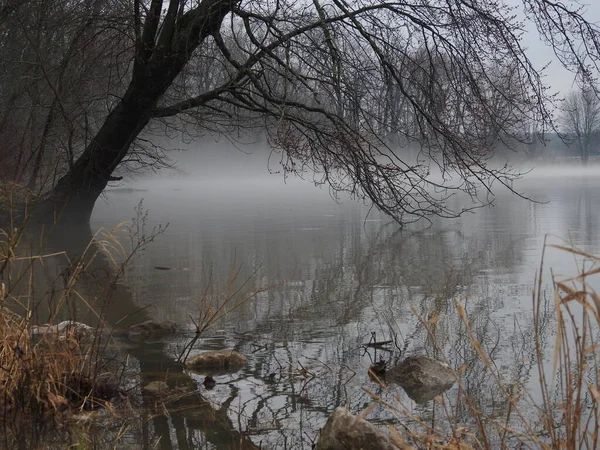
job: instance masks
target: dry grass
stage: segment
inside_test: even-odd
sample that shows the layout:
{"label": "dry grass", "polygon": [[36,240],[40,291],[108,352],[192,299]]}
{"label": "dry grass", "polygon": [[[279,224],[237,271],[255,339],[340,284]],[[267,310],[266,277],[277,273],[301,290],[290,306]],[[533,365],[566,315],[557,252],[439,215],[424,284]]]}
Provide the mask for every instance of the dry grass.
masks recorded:
{"label": "dry grass", "polygon": [[[79,288],[97,278],[92,268],[95,258],[103,258],[111,267],[110,273],[100,276],[102,287],[99,292],[112,292],[105,288],[117,282],[124,272],[124,267],[157,236],[165,231],[165,226],[146,231],[147,213],[139,203],[132,224],[123,223],[111,230],[99,230],[75,261],[64,251],[44,253],[42,243],[36,250],[24,244],[25,229],[11,224],[0,231],[0,278],[6,282],[0,284],[0,430],[0,448],[7,448],[83,448],[119,448],[121,440],[137,433],[150,418],[166,412],[167,405],[177,404],[181,408],[198,408],[198,402],[193,391],[178,388],[151,406],[138,404],[139,398],[126,398],[121,389],[124,380],[131,389],[131,380],[123,379],[125,363],[108,359],[106,345],[112,343],[109,330],[104,326],[104,312],[111,302],[109,298],[89,301]],[[226,288],[217,295],[209,294],[211,279],[199,298],[199,314],[192,319],[197,327],[196,337],[185,348],[180,356],[181,363],[188,356],[196,340],[210,327],[219,324],[263,290],[247,292],[253,275],[240,281],[240,267],[233,264]],[[80,320],[82,310],[98,324],[82,333],[76,328],[68,328],[63,332],[51,332],[60,322]],[[60,258],[66,267],[56,279],[39,284],[36,279],[41,268]],[[33,324],[40,322],[39,317],[44,317],[46,333]],[[79,419],[89,414],[98,415],[89,421]],[[39,285],[50,288],[40,293]],[[104,430],[108,424],[110,432]]]}
{"label": "dry grass", "polygon": [[4,309],[0,313],[0,383],[2,387],[0,399],[0,409],[3,421],[19,421],[32,418],[44,422],[50,417],[59,422],[63,419],[62,413],[82,408],[89,409],[99,406],[112,397],[115,391],[107,384],[100,381],[101,375],[96,364],[100,359],[97,354],[97,346],[93,346],[93,339],[88,343],[84,342],[73,329],[61,334],[45,334],[38,339],[33,335],[26,319],[19,319]]}
{"label": "dry grass", "polygon": [[118,386],[113,373],[107,372],[101,353],[104,343],[102,325],[83,335],[76,328],[67,328],[59,333],[48,332],[43,334],[34,334],[31,322],[35,312],[27,308],[23,318],[3,307],[0,311],[0,418],[5,447],[33,448],[47,430],[65,428],[71,415],[81,410],[90,410],[100,407],[110,407],[110,402],[117,394]]}
{"label": "dry grass", "polygon": [[[101,257],[112,263],[114,270],[102,278],[102,283],[116,283],[123,272],[124,266],[165,228],[157,228],[146,234],[145,227],[146,214],[139,204],[132,224],[122,224],[111,230],[99,230],[77,259],[71,260],[66,252],[43,253],[42,249],[45,239],[40,237],[38,250],[24,244],[25,226],[13,227],[12,223],[0,232],[0,278],[5,281],[0,284],[0,426],[3,430],[0,447],[35,448],[48,438],[48,431],[56,432],[65,431],[69,440],[69,421],[75,414],[100,408],[114,413],[112,401],[121,396],[120,387],[123,364],[107,356],[107,346],[113,344],[104,324],[104,311],[110,304],[109,298],[97,303],[102,305],[98,311],[78,289],[78,281],[94,275],[87,272],[96,258]],[[69,326],[58,332],[55,327],[65,318],[70,322],[79,318],[71,312],[86,310],[96,326],[83,329]],[[59,266],[67,266],[52,283],[38,283],[36,277],[45,264],[61,259]],[[131,248],[124,248],[117,236],[125,231],[131,239]],[[33,324],[39,316],[47,318],[44,333]],[[47,287],[47,292],[38,292],[40,284]]]}
{"label": "dry grass", "polygon": [[239,276],[243,265],[236,265],[235,259],[230,266],[229,274],[224,287],[217,286],[218,295],[209,295],[209,289],[215,287],[212,281],[212,274],[209,274],[207,283],[204,290],[200,294],[198,301],[198,308],[199,314],[195,317],[190,316],[190,320],[194,323],[196,336],[185,345],[178,357],[178,361],[182,363],[186,362],[197,340],[209,329],[217,324],[223,324],[225,320],[229,318],[238,310],[264,292],[272,288],[274,286],[268,286],[260,288],[250,288],[251,283],[255,278],[261,267],[257,267],[249,276],[242,278]]}
{"label": "dry grass", "polygon": [[[435,398],[433,419],[425,421],[416,414],[396,395],[393,402],[367,390],[373,399],[382,404],[395,415],[399,423],[411,422],[416,425],[399,429],[391,428],[391,434],[401,449],[423,448],[432,449],[600,449],[599,436],[600,375],[598,363],[600,340],[600,296],[590,285],[594,276],[600,274],[600,257],[569,246],[545,244],[544,252],[549,250],[563,252],[565,257],[576,256],[577,276],[561,279],[549,274],[554,289],[549,299],[544,296],[543,257],[532,293],[532,329],[523,334],[529,341],[533,376],[528,384],[507,376],[506,371],[498,367],[473,329],[473,321],[462,302],[456,301],[456,311],[472,352],[477,357],[482,378],[486,378],[494,391],[496,403],[503,407],[491,409],[482,404],[476,393],[469,391],[464,364],[455,371],[457,383],[452,395],[446,394]],[[435,343],[435,322],[419,316],[420,323],[427,331],[428,336]],[[439,354],[443,354],[442,345],[438,345]]]}

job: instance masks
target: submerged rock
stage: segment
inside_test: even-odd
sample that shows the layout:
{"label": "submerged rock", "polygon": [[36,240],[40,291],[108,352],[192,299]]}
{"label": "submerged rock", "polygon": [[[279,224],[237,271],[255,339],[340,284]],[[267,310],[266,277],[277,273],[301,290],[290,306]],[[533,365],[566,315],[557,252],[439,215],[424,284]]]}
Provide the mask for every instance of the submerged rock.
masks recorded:
{"label": "submerged rock", "polygon": [[398,448],[387,434],[362,418],[354,416],[345,408],[337,407],[333,412],[328,419],[326,425],[321,431],[316,445],[315,450],[345,450],[350,449],[373,450],[397,450]]}
{"label": "submerged rock", "polygon": [[391,381],[395,382],[403,387],[433,387],[442,384],[453,384],[455,380],[454,372],[447,364],[425,356],[418,355],[408,357],[387,372],[386,378]]}
{"label": "submerged rock", "polygon": [[143,391],[153,395],[162,395],[166,394],[169,390],[169,387],[166,382],[162,381],[153,381],[149,383],[143,388]]}
{"label": "submerged rock", "polygon": [[409,387],[403,388],[407,395],[411,399],[418,404],[424,404],[432,400],[437,396],[442,394],[452,387],[452,384],[445,385],[441,385],[433,387]]}
{"label": "submerged rock", "polygon": [[411,399],[418,403],[425,403],[449,389],[456,380],[453,370],[447,364],[425,356],[419,355],[409,356],[396,366],[389,370],[386,374],[386,380],[400,385],[407,393]]}
{"label": "submerged rock", "polygon": [[206,376],[203,382],[204,387],[208,390],[209,390],[213,389],[216,385],[216,382],[212,376]]}
{"label": "submerged rock", "polygon": [[159,321],[150,320],[131,326],[128,331],[128,337],[134,341],[154,341],[163,339],[176,333],[178,330],[176,323],[171,321]]}
{"label": "submerged rock", "polygon": [[216,375],[236,372],[242,368],[247,362],[247,358],[239,352],[232,350],[220,350],[216,351],[207,351],[190,357],[186,362],[186,367],[203,374],[212,376]]}

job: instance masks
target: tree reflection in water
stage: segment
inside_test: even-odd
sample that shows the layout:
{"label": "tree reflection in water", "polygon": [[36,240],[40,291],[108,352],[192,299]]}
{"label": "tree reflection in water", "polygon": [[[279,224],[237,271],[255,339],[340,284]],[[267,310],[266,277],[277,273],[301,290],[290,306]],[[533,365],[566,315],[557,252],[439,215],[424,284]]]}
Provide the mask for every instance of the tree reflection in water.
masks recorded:
{"label": "tree reflection in water", "polygon": [[[181,337],[162,343],[132,343],[121,337],[131,358],[130,381],[147,407],[154,401],[138,389],[153,380],[166,380],[170,387],[187,386],[197,392],[168,405],[168,415],[157,411],[149,421],[142,411],[120,441],[124,445],[169,449],[214,448],[258,448],[309,449],[331,410],[347,404],[355,413],[373,402],[363,386],[394,404],[399,399],[415,420],[404,422],[409,426],[419,421],[430,424],[436,415],[437,404],[415,405],[400,388],[384,389],[368,380],[367,367],[381,356],[396,361],[407,354],[418,353],[437,358],[446,357],[461,376],[463,389],[482,409],[500,417],[506,414],[507,404],[475,352],[453,305],[457,298],[465,303],[472,331],[496,364],[516,383],[526,384],[531,376],[535,351],[530,344],[531,326],[528,317],[514,318],[520,302],[529,301],[531,280],[510,279],[523,262],[522,238],[509,233],[467,234],[461,226],[405,230],[352,216],[327,229],[326,237],[304,241],[299,233],[285,238],[301,240],[290,247],[253,235],[235,255],[236,261],[243,262],[238,279],[242,280],[263,263],[264,270],[244,292],[275,284],[219,326],[223,330],[211,330],[198,342],[197,349],[234,348],[249,357],[249,363],[237,374],[216,377],[217,386],[209,392],[202,385],[203,377],[184,370],[175,360],[183,344]],[[115,271],[106,257],[96,258],[88,270],[93,276],[80,280],[80,290],[88,298],[97,298],[96,309],[101,309],[101,299],[112,299],[104,311],[108,325],[117,331],[151,318],[168,318],[189,324],[188,314],[196,315],[197,299],[210,279],[209,293],[215,294],[228,281],[219,277],[229,273],[228,262],[217,255],[215,241],[205,240],[192,247],[185,238],[175,244],[166,236],[167,244],[151,245],[116,285],[104,282]],[[88,226],[54,233],[48,249],[66,249],[70,255],[80,254],[93,236]],[[456,402],[458,386],[445,393],[458,423],[473,423],[470,409]],[[394,341],[393,353],[363,349],[372,332]],[[376,423],[395,423],[397,419],[388,408],[377,406],[369,417]],[[56,278],[65,265],[57,258],[43,267],[46,283]],[[190,271],[155,272],[154,266],[191,267]],[[81,305],[74,306],[81,321],[92,320]],[[496,208],[497,221],[504,221],[502,209]]]}

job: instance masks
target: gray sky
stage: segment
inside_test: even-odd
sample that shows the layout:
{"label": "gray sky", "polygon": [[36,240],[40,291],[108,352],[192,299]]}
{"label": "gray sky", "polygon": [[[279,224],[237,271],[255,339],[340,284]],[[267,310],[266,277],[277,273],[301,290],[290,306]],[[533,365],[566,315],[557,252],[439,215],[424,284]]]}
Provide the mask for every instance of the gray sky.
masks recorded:
{"label": "gray sky", "polygon": [[[551,86],[552,92],[559,91],[563,95],[576,87],[573,85],[574,75],[565,69],[561,65],[554,55],[552,49],[541,41],[533,23],[528,23],[527,27],[529,31],[528,35],[524,36],[524,40],[523,45],[528,48],[527,53],[532,62],[539,68],[551,61],[551,65],[545,71],[546,76],[545,81],[547,85]],[[583,17],[592,22],[600,23],[600,0],[585,0],[580,3],[586,5]],[[521,5],[522,11],[522,0],[505,0],[506,3],[512,5]],[[567,0],[562,0],[565,5],[573,5],[574,2]]]}

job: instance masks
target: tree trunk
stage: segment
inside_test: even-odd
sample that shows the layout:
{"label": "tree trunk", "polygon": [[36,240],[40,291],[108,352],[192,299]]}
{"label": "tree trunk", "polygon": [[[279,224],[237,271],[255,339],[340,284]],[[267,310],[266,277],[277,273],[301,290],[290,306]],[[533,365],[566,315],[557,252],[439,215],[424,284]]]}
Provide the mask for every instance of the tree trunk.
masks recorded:
{"label": "tree trunk", "polygon": [[[110,181],[113,172],[125,157],[131,144],[149,121],[153,110],[161,98],[188,62],[194,51],[206,38],[219,29],[224,18],[235,4],[235,0],[202,0],[197,6],[178,17],[180,0],[170,0],[168,11],[160,26],[157,18],[148,17],[137,46],[132,78],[126,93],[108,116],[100,130],[71,168],[58,182],[36,211],[37,218],[45,221],[54,220],[59,216],[68,222],[85,222],[89,221],[95,202]],[[159,7],[163,2],[156,2]]]}
{"label": "tree trunk", "polygon": [[59,215],[64,216],[69,221],[89,221],[95,202],[107,185],[113,172],[126,155],[131,144],[148,122],[150,117],[149,113],[159,98],[131,87],[109,115],[95,137],[90,143],[68,173],[60,179],[46,200],[45,205],[40,210],[40,215],[53,220]]}
{"label": "tree trunk", "polygon": [[581,156],[582,164],[583,166],[587,166],[588,162],[590,143],[590,133],[586,131],[583,136],[583,141],[581,144]]}

